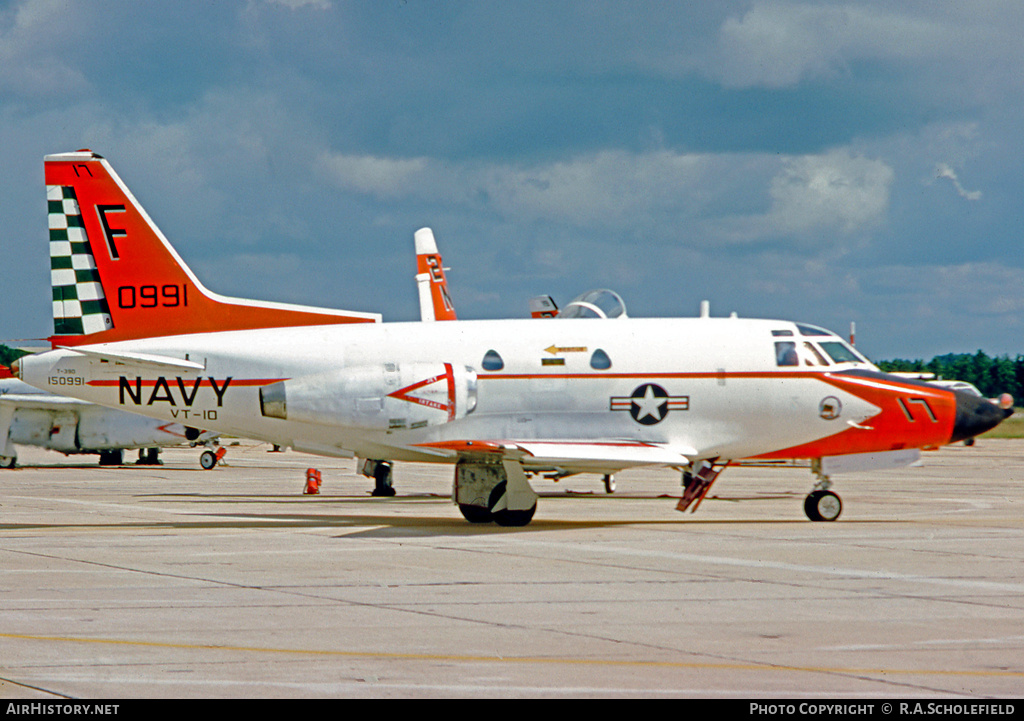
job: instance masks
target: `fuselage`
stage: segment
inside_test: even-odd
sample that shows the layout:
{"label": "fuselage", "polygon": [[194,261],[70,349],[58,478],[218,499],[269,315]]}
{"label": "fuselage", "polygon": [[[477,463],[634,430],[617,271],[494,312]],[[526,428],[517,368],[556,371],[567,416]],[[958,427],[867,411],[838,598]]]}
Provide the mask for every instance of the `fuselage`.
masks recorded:
{"label": "fuselage", "polygon": [[[220,332],[134,340],[93,347],[114,354],[142,354],[200,364],[203,370],[106,360],[62,349],[21,361],[21,378],[36,386],[177,423],[273,442],[310,452],[395,460],[452,461],[458,441],[638,442],[675,450],[685,458],[815,457],[949,443],[957,405],[953,392],[887,377],[832,333],[787,321],[712,318],[520,320],[358,324]],[[279,384],[311,394],[344,397],[345,408],[308,402],[306,412],[267,413],[266,388]],[[383,390],[365,378],[396,375],[401,365],[425,369],[419,385]],[[609,470],[629,463],[579,461],[575,470]],[[366,408],[386,417],[384,423],[359,421]],[[431,379],[429,368],[443,369]]]}

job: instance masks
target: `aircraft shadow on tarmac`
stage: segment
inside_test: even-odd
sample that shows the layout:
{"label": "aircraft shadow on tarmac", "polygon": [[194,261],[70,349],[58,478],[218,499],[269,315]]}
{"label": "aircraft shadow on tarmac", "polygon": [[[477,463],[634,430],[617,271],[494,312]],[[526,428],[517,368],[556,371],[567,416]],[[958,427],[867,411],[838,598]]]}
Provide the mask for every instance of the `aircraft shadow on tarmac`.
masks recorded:
{"label": "aircraft shadow on tarmac", "polygon": [[[548,519],[538,518],[527,527],[507,528],[492,523],[468,524],[446,496],[439,494],[411,494],[388,499],[366,498],[359,496],[280,496],[235,494],[158,493],[154,494],[132,494],[131,499],[173,501],[215,505],[235,505],[263,502],[305,504],[309,512],[226,512],[198,510],[188,514],[193,520],[171,521],[132,521],[105,523],[0,523],[0,531],[96,529],[136,531],[164,529],[186,532],[191,530],[294,529],[352,529],[332,538],[439,536],[486,536],[495,534],[548,532],[627,526],[697,525],[701,526],[782,524],[789,525],[811,523],[805,518],[710,518],[706,515],[685,513],[676,516],[618,518]],[[397,503],[424,505],[429,504],[438,511],[430,514],[369,513],[367,506],[392,505]],[[724,501],[734,503],[747,501],[792,500],[797,494],[776,493],[755,496],[709,497],[706,502]],[[672,501],[672,496],[592,494],[593,500],[636,501]],[[570,498],[574,502],[586,501],[590,494],[555,493],[541,495],[548,498]],[[325,507],[360,506],[360,513],[323,513]],[[883,523],[890,519],[844,519],[841,523]]]}

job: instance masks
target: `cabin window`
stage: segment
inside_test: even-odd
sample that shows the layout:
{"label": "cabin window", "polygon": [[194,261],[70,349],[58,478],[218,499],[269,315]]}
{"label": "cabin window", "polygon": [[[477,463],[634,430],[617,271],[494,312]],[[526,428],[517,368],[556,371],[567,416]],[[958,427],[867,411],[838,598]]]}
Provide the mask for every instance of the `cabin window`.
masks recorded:
{"label": "cabin window", "polygon": [[799,360],[795,343],[790,341],[784,342],[776,342],[775,345],[777,366],[799,366]]}
{"label": "cabin window", "polygon": [[610,358],[603,349],[596,349],[591,357],[590,362],[591,367],[596,370],[606,370],[610,368],[612,364]]}
{"label": "cabin window", "polygon": [[492,349],[487,351],[482,360],[482,366],[484,370],[491,371],[501,371],[504,367],[504,362],[502,358],[495,350]]}

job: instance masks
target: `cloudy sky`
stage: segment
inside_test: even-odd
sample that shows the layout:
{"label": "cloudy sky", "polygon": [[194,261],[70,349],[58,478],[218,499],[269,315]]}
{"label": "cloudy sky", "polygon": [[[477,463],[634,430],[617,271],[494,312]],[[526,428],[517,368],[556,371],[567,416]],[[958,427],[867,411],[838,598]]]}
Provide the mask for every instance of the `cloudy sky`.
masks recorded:
{"label": "cloudy sky", "polygon": [[992,0],[654,2],[523,0],[214,0],[153,3],[132,0],[0,0],[0,246],[3,250],[0,339],[40,338],[52,333],[42,156],[87,147],[106,157],[208,288],[229,295],[378,312],[387,320],[418,320],[412,237],[418,227],[432,226],[448,267],[452,295],[461,318],[524,317],[530,296],[547,293],[563,305],[584,290],[608,286],[623,295],[632,316],[694,315],[705,298],[714,314],[801,319],[845,333],[856,322],[858,347],[874,359],[925,358],[948,352],[1024,353],[1024,2]]}

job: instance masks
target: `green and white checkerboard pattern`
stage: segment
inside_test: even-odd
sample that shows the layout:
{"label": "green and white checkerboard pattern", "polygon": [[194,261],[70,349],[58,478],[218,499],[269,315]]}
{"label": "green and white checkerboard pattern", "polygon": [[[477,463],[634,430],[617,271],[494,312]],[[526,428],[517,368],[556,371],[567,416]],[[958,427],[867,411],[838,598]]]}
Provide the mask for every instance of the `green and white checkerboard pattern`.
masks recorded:
{"label": "green and white checkerboard pattern", "polygon": [[110,329],[113,325],[93,254],[86,233],[79,206],[73,188],[69,186],[47,186],[47,192],[55,335],[83,335]]}

